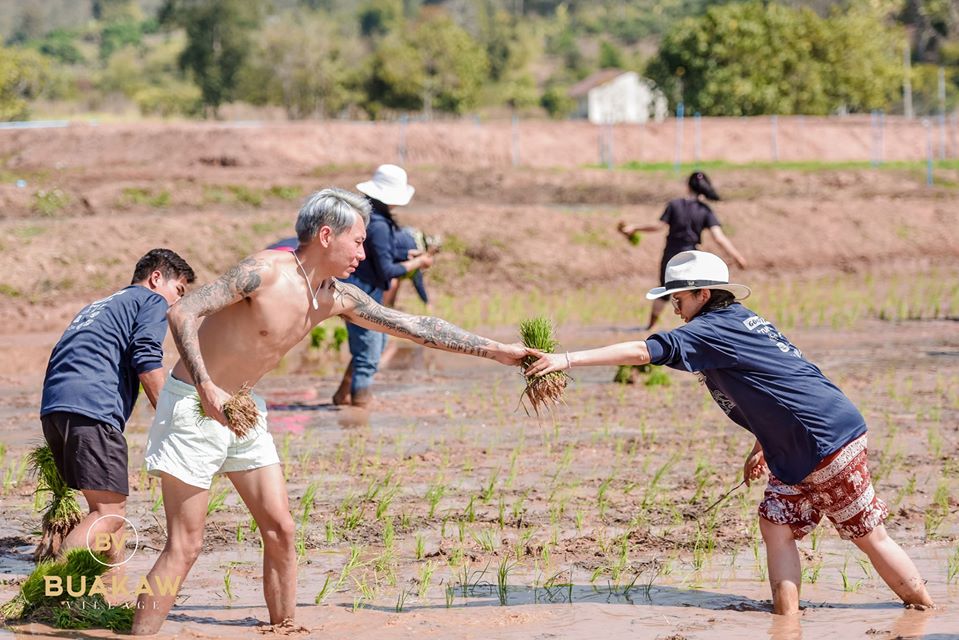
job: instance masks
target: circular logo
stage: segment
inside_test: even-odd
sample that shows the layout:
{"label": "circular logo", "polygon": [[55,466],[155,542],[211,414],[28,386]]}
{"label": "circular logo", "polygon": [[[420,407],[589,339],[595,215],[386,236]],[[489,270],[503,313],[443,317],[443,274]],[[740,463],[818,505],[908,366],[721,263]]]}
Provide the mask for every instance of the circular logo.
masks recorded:
{"label": "circular logo", "polygon": [[[139,547],[139,536],[136,528],[130,520],[122,516],[114,514],[107,514],[96,519],[86,533],[86,546],[92,557],[99,563],[108,567],[116,567],[127,563],[134,557]],[[103,553],[115,548],[124,549],[129,535],[121,524],[116,532],[102,532],[94,535],[93,545],[91,547],[91,533],[99,522],[108,518],[117,518],[126,523],[133,532],[134,538],[134,548],[131,554],[121,561],[114,563],[107,563],[100,560],[98,553]]]}

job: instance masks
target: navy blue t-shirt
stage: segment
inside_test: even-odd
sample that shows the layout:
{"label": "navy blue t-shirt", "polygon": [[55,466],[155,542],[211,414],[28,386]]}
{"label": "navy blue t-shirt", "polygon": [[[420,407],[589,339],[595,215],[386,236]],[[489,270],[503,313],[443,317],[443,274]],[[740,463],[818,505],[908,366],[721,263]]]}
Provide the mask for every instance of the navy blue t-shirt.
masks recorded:
{"label": "navy blue t-shirt", "polygon": [[123,432],[139,393],[139,375],[162,367],[162,346],[167,328],[167,302],[162,296],[141,285],[131,285],[109,296],[88,305],[79,312],[52,351],[45,376],[40,412],[41,416],[57,411],[81,414],[111,425]]}
{"label": "navy blue t-shirt", "polygon": [[769,322],[738,303],[726,308],[707,312],[675,330],[653,334],[646,341],[652,363],[702,374],[713,398],[731,419],[754,434],[762,446],[766,462],[773,474],[785,483],[795,484],[803,480],[823,459],[866,432],[865,420],[850,400],[811,363]]}
{"label": "navy blue t-shirt", "polygon": [[407,272],[406,268],[395,259],[395,236],[399,231],[398,226],[389,214],[376,208],[377,204],[373,203],[373,209],[366,230],[367,234],[364,243],[364,249],[366,257],[358,266],[351,277],[384,291],[389,289],[390,281],[395,278],[404,276]]}

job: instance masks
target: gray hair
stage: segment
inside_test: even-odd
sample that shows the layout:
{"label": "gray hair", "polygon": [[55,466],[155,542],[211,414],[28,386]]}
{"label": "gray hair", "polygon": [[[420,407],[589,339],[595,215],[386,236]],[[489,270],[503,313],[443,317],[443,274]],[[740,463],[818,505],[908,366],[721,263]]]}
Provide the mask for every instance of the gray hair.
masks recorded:
{"label": "gray hair", "polygon": [[371,207],[369,201],[365,197],[346,190],[330,187],[314,193],[308,197],[299,212],[295,227],[299,244],[306,244],[312,241],[322,226],[329,226],[337,236],[350,229],[355,224],[357,216],[361,217],[366,225],[370,221]]}

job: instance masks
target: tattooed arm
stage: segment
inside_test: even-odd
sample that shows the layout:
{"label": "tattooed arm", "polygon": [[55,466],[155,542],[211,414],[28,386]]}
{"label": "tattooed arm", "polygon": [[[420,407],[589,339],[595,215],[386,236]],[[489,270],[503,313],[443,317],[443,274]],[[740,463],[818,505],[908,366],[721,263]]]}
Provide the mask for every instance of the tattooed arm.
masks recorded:
{"label": "tattooed arm", "polygon": [[519,365],[526,354],[524,348],[519,345],[507,345],[473,334],[442,319],[428,316],[413,316],[378,304],[357,287],[333,280],[334,312],[360,326],[410,340],[428,347],[492,359],[504,364]]}
{"label": "tattooed arm", "polygon": [[206,415],[226,426],[227,422],[222,412],[222,404],[230,395],[213,383],[204,363],[198,337],[198,328],[202,317],[211,315],[243,299],[254,295],[269,272],[269,266],[254,257],[249,257],[232,267],[229,271],[212,282],[195,289],[183,297],[168,310],[169,327],[184,365],[197,389]]}

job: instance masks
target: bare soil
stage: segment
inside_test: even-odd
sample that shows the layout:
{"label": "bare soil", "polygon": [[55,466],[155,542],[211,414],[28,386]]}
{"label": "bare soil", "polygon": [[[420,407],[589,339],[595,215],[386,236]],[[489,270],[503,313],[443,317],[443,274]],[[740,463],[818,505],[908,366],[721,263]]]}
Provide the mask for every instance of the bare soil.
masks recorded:
{"label": "bare soil", "polygon": [[[692,376],[669,371],[669,386],[614,385],[612,368],[577,369],[564,406],[540,421],[518,410],[521,376],[494,364],[403,345],[393,368],[379,373],[374,411],[337,410],[328,403],[348,354],[299,346],[257,388],[271,403],[269,423],[284,462],[301,548],[298,619],[311,636],[438,637],[640,637],[646,638],[957,637],[959,590],[949,562],[959,563],[959,464],[959,223],[959,171],[940,170],[931,189],[916,169],[738,169],[710,171],[724,200],[715,207],[729,235],[751,263],[733,278],[753,285],[760,308],[859,405],[870,425],[870,458],[878,493],[891,505],[890,533],[918,563],[941,610],[929,614],[903,610],[863,557],[828,526],[801,547],[806,576],[801,617],[790,623],[770,615],[755,510],[762,488],[740,489],[713,511],[704,510],[739,481],[749,435],[725,419]],[[46,358],[69,318],[82,304],[127,282],[135,259],[152,246],[169,246],[184,255],[206,281],[249,252],[290,234],[301,195],[326,185],[353,187],[381,161],[394,161],[399,125],[107,125],[0,133],[0,415],[0,480],[0,599],[8,599],[31,568],[29,554],[38,539],[31,480],[17,473],[19,459],[41,436],[36,415]],[[682,178],[669,171],[611,171],[583,166],[595,162],[597,129],[579,124],[522,123],[522,166],[511,166],[509,126],[467,124],[409,125],[407,166],[417,194],[402,221],[444,236],[447,245],[427,279],[438,311],[493,338],[515,340],[514,311],[489,312],[506,299],[519,299],[519,314],[557,313],[562,305],[619,298],[595,315],[567,315],[558,337],[569,350],[640,337],[647,309],[640,295],[654,283],[663,238],[647,235],[636,248],[614,234],[616,220],[655,220],[667,200],[683,194]],[[164,637],[262,637],[266,611],[261,595],[259,538],[236,494],[222,480],[212,492],[225,500],[208,518],[204,551],[163,631]],[[144,400],[126,429],[132,458],[129,516],[142,540],[125,572],[136,579],[148,570],[165,540],[158,487],[139,470],[152,412]],[[703,155],[746,163],[768,154],[768,122],[703,122]],[[802,160],[857,160],[870,139],[860,126],[832,127],[810,120],[788,147]],[[673,139],[668,124],[617,131],[616,160],[671,161]],[[911,309],[891,319],[868,309],[845,321],[836,312],[869,304],[859,296],[907,299]],[[50,208],[49,191],[65,193],[65,205]],[[29,624],[18,633],[48,635],[52,630]],[[352,547],[359,551],[358,565],[344,576]],[[913,301],[912,291],[935,292],[936,299]],[[781,123],[781,133],[800,131],[798,122]],[[791,292],[785,301],[770,302],[775,291]],[[477,300],[485,315],[468,311]]]}

